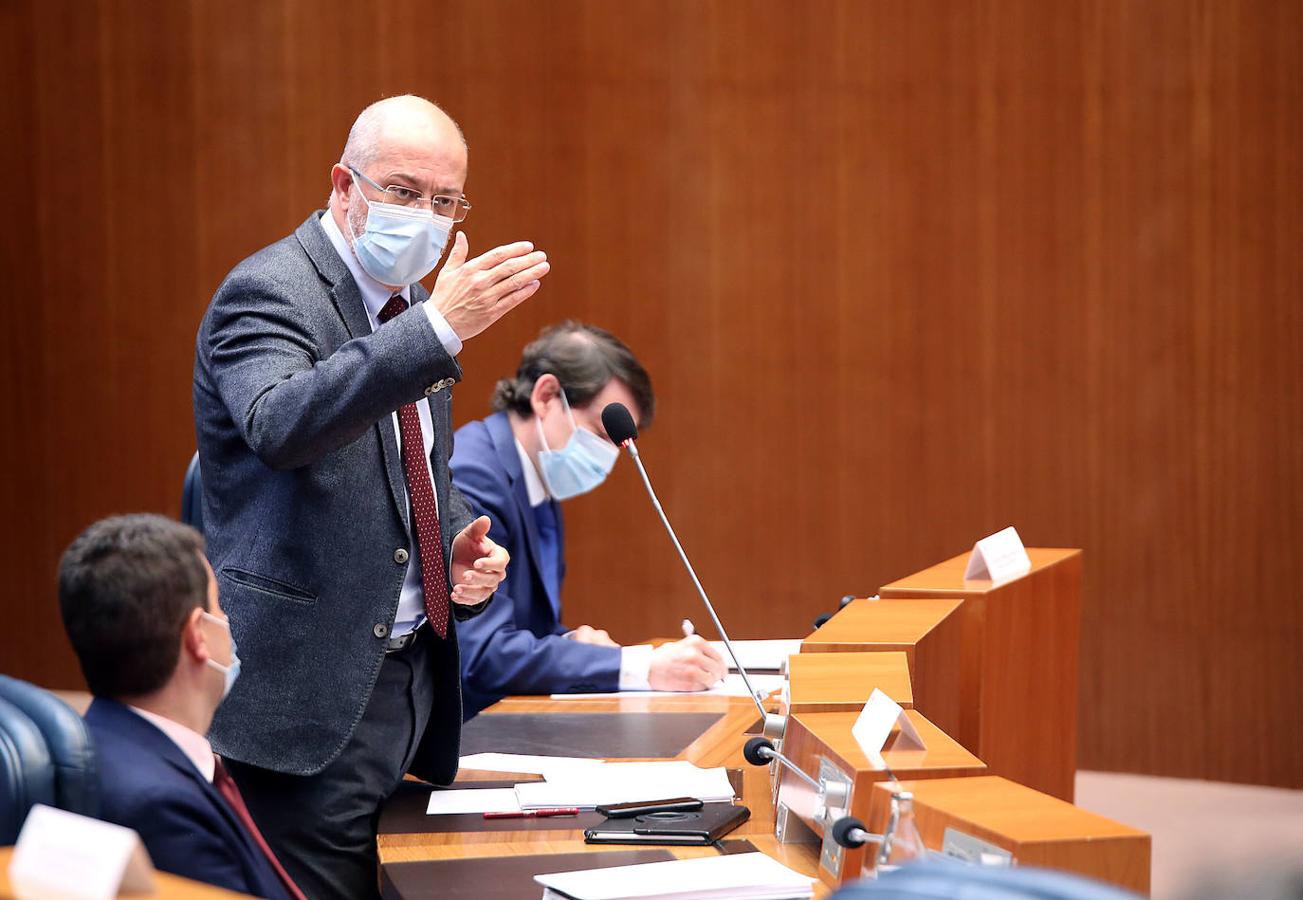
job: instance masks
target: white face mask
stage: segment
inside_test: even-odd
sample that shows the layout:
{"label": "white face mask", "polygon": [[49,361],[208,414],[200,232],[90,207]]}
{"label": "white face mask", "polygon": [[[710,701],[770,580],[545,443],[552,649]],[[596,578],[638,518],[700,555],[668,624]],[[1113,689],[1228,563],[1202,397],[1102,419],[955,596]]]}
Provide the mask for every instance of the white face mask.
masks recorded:
{"label": "white face mask", "polygon": [[354,251],[363,270],[384,285],[403,286],[418,282],[433,270],[441,257],[454,223],[452,218],[435,215],[431,210],[369,200],[362,193],[355,175],[354,185],[367,209],[366,222],[362,233],[353,237]]}
{"label": "white face mask", "polygon": [[564,447],[558,450],[549,449],[540,418],[535,416],[540,442],[538,461],[544,482],[550,494],[558,501],[563,501],[593,490],[605,480],[619,456],[618,448],[584,428],[577,426],[563,390],[560,397],[574,430]]}
{"label": "white face mask", "polygon": [[[206,660],[206,664],[222,673],[225,679],[223,693],[223,700],[228,696],[240,674],[241,662],[238,655],[236,641],[232,633],[230,636],[230,665],[222,665],[210,657]],[[224,628],[230,633],[229,620],[217,617],[205,611],[200,612],[202,617]]]}

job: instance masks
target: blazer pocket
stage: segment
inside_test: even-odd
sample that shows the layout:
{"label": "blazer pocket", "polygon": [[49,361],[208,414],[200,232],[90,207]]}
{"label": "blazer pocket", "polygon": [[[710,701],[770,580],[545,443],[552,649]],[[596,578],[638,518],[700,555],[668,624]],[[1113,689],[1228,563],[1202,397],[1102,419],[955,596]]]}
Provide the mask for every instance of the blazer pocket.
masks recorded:
{"label": "blazer pocket", "polygon": [[227,566],[222,569],[222,574],[236,584],[300,604],[316,604],[317,595],[296,586],[274,579],[244,570]]}

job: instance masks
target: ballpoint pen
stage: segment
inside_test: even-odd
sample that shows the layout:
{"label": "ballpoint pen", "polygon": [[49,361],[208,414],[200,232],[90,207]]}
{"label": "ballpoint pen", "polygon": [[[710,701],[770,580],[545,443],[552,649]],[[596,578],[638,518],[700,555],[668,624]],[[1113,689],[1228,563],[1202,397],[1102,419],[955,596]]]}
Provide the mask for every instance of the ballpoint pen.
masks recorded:
{"label": "ballpoint pen", "polygon": [[531,810],[515,811],[483,812],[483,819],[490,819],[542,818],[566,816],[577,816],[580,811],[578,807],[556,807],[552,808],[543,808]]}

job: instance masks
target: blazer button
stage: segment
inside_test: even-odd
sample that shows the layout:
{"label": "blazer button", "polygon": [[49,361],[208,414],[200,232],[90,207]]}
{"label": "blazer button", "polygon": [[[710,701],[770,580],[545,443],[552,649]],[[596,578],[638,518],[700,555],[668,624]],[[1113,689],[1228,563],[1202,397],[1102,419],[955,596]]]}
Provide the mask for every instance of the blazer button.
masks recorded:
{"label": "blazer button", "polygon": [[373,630],[374,635],[378,638],[385,638],[389,632],[388,626],[383,623],[378,623],[374,625]]}
{"label": "blazer button", "polygon": [[404,548],[399,548],[394,551],[393,558],[396,564],[407,564],[409,557],[409,552]]}

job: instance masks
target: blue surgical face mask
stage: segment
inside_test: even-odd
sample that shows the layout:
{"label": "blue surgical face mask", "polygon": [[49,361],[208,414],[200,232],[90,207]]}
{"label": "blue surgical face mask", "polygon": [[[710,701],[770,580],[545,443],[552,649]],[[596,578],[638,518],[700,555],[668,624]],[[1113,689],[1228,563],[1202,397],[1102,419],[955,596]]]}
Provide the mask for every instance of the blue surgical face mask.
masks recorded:
{"label": "blue surgical face mask", "polygon": [[593,490],[601,484],[612,469],[619,455],[619,449],[586,429],[578,427],[562,390],[561,399],[574,430],[564,447],[558,450],[549,449],[540,418],[535,417],[540,440],[538,460],[544,482],[550,494],[557,500],[566,500]]}
{"label": "blue surgical face mask", "polygon": [[[223,700],[229,695],[240,673],[241,663],[237,651],[237,643],[232,633],[230,639],[230,664],[222,665],[210,657],[205,661],[209,666],[223,673],[225,680],[223,694]],[[230,632],[229,620],[220,618],[204,611],[200,614],[204,618],[217,624]]]}
{"label": "blue surgical face mask", "polygon": [[358,186],[358,194],[367,207],[367,217],[363,232],[353,238],[354,251],[363,270],[384,285],[403,286],[418,282],[434,269],[442,254],[454,223],[452,218],[434,215],[431,210],[368,200]]}

